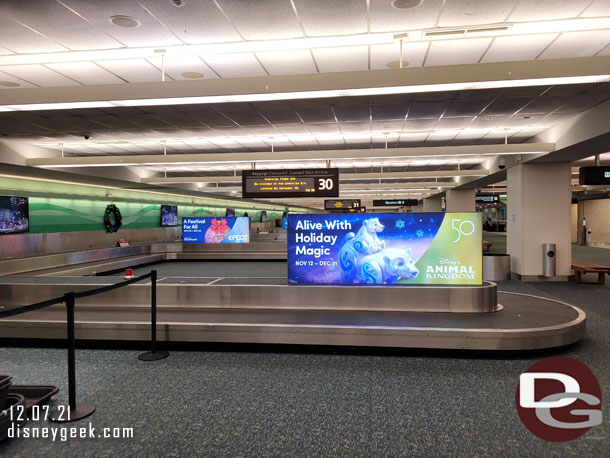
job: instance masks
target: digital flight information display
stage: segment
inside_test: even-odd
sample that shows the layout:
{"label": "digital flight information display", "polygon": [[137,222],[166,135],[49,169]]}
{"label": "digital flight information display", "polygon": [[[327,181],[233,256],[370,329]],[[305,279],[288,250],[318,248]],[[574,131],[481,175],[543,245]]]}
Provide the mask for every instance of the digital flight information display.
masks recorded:
{"label": "digital flight information display", "polygon": [[339,174],[337,168],[327,168],[325,169],[287,169],[265,170],[243,170],[242,175],[242,197],[247,198],[294,197],[339,197]]}

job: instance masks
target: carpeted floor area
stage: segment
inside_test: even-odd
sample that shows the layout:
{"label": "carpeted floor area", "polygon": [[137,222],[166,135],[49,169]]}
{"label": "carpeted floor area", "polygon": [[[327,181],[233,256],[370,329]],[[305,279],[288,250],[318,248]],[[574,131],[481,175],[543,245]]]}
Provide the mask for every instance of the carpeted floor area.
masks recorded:
{"label": "carpeted floor area", "polygon": [[[525,283],[511,281],[499,283],[499,290],[527,293],[561,300],[581,307],[588,315],[586,340],[559,351],[527,353],[477,353],[473,352],[243,345],[239,346],[209,347],[186,351],[172,350],[169,358],[154,363],[137,360],[138,350],[106,350],[84,349],[77,351],[78,398],[98,405],[95,415],[76,424],[97,427],[134,427],[134,439],[69,439],[65,442],[53,442],[49,439],[13,439],[0,445],[0,456],[28,458],[42,456],[82,457],[295,456],[503,456],[536,457],[559,456],[606,457],[610,448],[610,420],[573,442],[549,443],[535,437],[522,425],[516,413],[514,397],[519,374],[545,355],[566,355],[580,360],[593,370],[606,394],[610,385],[610,285],[579,285],[572,283]],[[0,348],[0,373],[13,375],[15,384],[56,384],[62,389],[53,403],[67,402],[66,353],[64,349],[16,348]],[[58,427],[42,421],[29,425]],[[610,418],[607,400],[604,406],[604,417]]]}

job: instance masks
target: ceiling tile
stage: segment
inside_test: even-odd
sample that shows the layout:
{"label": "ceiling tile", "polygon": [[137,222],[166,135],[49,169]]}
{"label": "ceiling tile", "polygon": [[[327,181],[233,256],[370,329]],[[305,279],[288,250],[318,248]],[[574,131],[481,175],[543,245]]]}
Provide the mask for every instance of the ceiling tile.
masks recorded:
{"label": "ceiling tile", "polygon": [[347,122],[339,124],[340,129],[344,134],[351,133],[365,133],[371,131],[371,127],[370,123],[354,122]]}
{"label": "ceiling tile", "polygon": [[297,110],[298,114],[305,123],[323,123],[321,122],[336,123],[335,117],[331,108],[329,107],[317,107],[313,108],[301,108]]}
{"label": "ceiling tile", "polygon": [[330,2],[324,2],[322,8],[319,0],[294,0],[297,12],[301,20],[306,33],[310,36],[325,36],[366,33],[367,31],[367,14],[365,1],[341,0],[334,0]]}
{"label": "ceiling tile", "polygon": [[[15,83],[19,85],[18,87],[28,88],[31,87],[36,87],[36,86],[28,82],[11,75],[8,74],[1,71],[2,67],[0,67],[0,81],[4,81],[12,83]],[[13,88],[2,86],[0,86],[0,90],[13,89]]]}
{"label": "ceiling tile", "polygon": [[47,64],[48,67],[83,84],[88,85],[109,84],[121,83],[125,82],[106,70],[91,62],[71,62],[67,63]]}
{"label": "ceiling tile", "polygon": [[[398,42],[397,44],[375,45],[371,46],[371,69],[386,69],[389,62],[399,61],[400,49]],[[421,67],[428,48],[428,42],[416,42],[412,43],[403,43],[403,67]]]}
{"label": "ceiling tile", "polygon": [[488,0],[446,0],[438,24],[439,27],[455,27],[497,23],[501,23],[505,21],[515,4],[517,0],[504,0],[500,2],[491,2]]}
{"label": "ceiling tile", "polygon": [[270,75],[284,75],[309,74],[317,72],[310,50],[292,50],[290,51],[279,51],[261,52],[255,53]]}
{"label": "ceiling tile", "polygon": [[397,104],[384,104],[372,105],[372,117],[373,121],[399,120],[403,120],[407,114],[410,104],[406,103],[401,103]]}
{"label": "ceiling tile", "polygon": [[180,39],[186,44],[197,44],[240,41],[241,37],[213,2],[207,1],[186,1],[183,7],[177,8],[168,1],[150,0],[139,0],[156,17],[161,19],[164,24]]}
{"label": "ceiling tile", "polygon": [[338,125],[335,123],[310,124],[306,124],[312,134],[316,135],[331,134],[340,134],[341,132]]}
{"label": "ceiling tile", "polygon": [[320,72],[339,72],[364,70],[368,69],[368,46],[354,46],[350,47],[330,48],[313,49],[314,56],[319,68]]}
{"label": "ceiling tile", "polygon": [[477,63],[491,42],[491,38],[473,38],[469,39],[443,40],[431,42],[430,48],[425,62],[425,66],[451,65],[458,64],[468,64]]}
{"label": "ceiling tile", "polygon": [[556,96],[543,96],[538,98],[534,100],[522,109],[518,114],[546,114],[550,113],[555,110],[564,105],[574,97],[566,95],[558,95]]}
{"label": "ceiling tile", "polygon": [[253,2],[246,2],[242,0],[220,0],[218,2],[233,24],[247,40],[265,40],[303,37],[297,17],[289,1],[263,0],[257,0]]}
{"label": "ceiling tile", "polygon": [[507,116],[477,116],[469,126],[469,128],[476,129],[490,129],[495,128],[501,125],[507,118]]}
{"label": "ceiling tile", "polygon": [[460,117],[452,118],[444,116],[444,117],[440,119],[435,128],[438,129],[460,129],[465,128],[469,125],[473,118],[471,117]]}
{"label": "ceiling tile", "polygon": [[402,31],[431,28],[435,26],[435,23],[438,16],[438,11],[442,4],[442,0],[426,0],[415,8],[403,9],[393,8],[391,0],[371,0],[370,5],[370,26],[371,32]]}
{"label": "ceiling tile", "polygon": [[580,17],[603,17],[610,16],[610,3],[606,0],[595,0],[585,11]]}
{"label": "ceiling tile", "polygon": [[[93,25],[69,9],[54,0],[36,0],[36,7],[32,9],[32,2],[23,1],[19,2],[1,2],[3,7],[0,11],[0,15],[15,19],[60,44],[72,50],[119,48],[121,44]],[[106,2],[97,2],[98,5],[106,5]]]}
{"label": "ceiling tile", "polygon": [[433,129],[437,122],[437,119],[410,119],[408,118],[405,122],[403,130],[406,132],[421,131]]}
{"label": "ceiling tile", "polygon": [[604,30],[574,32],[564,33],[543,52],[540,58],[545,59],[572,57],[578,57],[593,56],[610,44],[610,29]]}
{"label": "ceiling tile", "polygon": [[473,116],[478,115],[493,99],[482,99],[480,100],[474,99],[472,100],[458,100],[450,102],[450,103],[444,115],[446,117]]}
{"label": "ceiling tile", "polygon": [[144,59],[127,59],[125,60],[108,60],[96,62],[97,64],[129,82],[152,82],[161,81],[161,74],[160,70],[152,65]]}
{"label": "ceiling tile", "polygon": [[413,102],[409,111],[408,116],[408,120],[415,119],[438,119],[444,113],[447,108],[448,104],[447,102]]}
{"label": "ceiling tile", "polygon": [[511,115],[519,110],[532,101],[532,97],[514,97],[512,98],[500,98],[496,99],[484,110],[483,115],[493,115],[502,114]]}
{"label": "ceiling tile", "polygon": [[211,55],[205,56],[204,61],[219,74],[224,78],[231,78],[257,76],[266,76],[265,72],[255,57],[253,53],[236,53],[225,55]]}
{"label": "ceiling tile", "polygon": [[610,94],[604,93],[589,93],[585,94],[581,94],[557,110],[558,113],[578,113],[586,110],[606,100],[610,99]]}
{"label": "ceiling tile", "polygon": [[509,18],[509,22],[511,21],[524,22],[542,20],[549,20],[574,17],[584,10],[590,2],[590,0],[534,0],[536,1],[519,2],[517,6]]}
{"label": "ceiling tile", "polygon": [[541,34],[521,36],[496,37],[491,46],[481,61],[486,62],[514,61],[523,60],[534,60],[558,35],[552,32],[551,34]]}
{"label": "ceiling tile", "polygon": [[[174,80],[185,80],[208,79],[216,79],[219,77],[197,56],[174,56],[170,54],[165,56],[165,63],[164,61],[166,75],[168,75]],[[203,78],[188,78],[182,75],[187,72],[194,72],[203,74]],[[161,67],[160,58],[150,58],[148,61],[159,68]]]}
{"label": "ceiling tile", "polygon": [[366,122],[370,121],[370,106],[366,105],[367,106],[356,106],[338,107],[334,107],[334,111],[338,122]]}
{"label": "ceiling tile", "polygon": [[18,53],[31,53],[54,52],[67,51],[67,48],[62,46],[48,38],[36,33],[20,24],[10,19],[8,15],[2,13],[3,8],[0,6],[0,29],[2,32],[0,35],[0,45]]}
{"label": "ceiling tile", "polygon": [[261,114],[270,122],[273,124],[283,124],[300,123],[301,120],[293,109],[279,109],[277,110],[260,110]]}
{"label": "ceiling tile", "polygon": [[41,65],[14,65],[12,66],[4,66],[0,67],[2,71],[16,77],[30,82],[39,86],[49,87],[62,86],[74,86],[79,84],[66,77],[59,74],[52,70]]}

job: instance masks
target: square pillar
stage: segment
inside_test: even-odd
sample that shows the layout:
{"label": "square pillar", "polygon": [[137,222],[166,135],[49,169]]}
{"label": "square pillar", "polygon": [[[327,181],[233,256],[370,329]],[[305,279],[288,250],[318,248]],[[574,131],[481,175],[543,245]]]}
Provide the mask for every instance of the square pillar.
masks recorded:
{"label": "square pillar", "polygon": [[[507,196],[507,251],[511,258],[511,271],[514,278],[526,281],[567,281],[571,273],[571,163],[534,163],[532,164],[522,164],[508,169],[507,174],[508,189]],[[556,277],[542,277],[543,256],[542,243],[556,243]]]}
{"label": "square pillar", "polygon": [[476,189],[452,189],[446,191],[446,212],[475,212],[475,197]]}
{"label": "square pillar", "polygon": [[423,201],[423,211],[426,212],[442,212],[442,201],[440,197],[428,197],[430,198],[425,198]]}

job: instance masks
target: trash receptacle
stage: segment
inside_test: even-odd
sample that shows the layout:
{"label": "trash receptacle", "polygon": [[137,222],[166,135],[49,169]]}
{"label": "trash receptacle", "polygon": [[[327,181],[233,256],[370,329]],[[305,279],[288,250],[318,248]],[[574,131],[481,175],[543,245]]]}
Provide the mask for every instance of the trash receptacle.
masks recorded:
{"label": "trash receptacle", "polygon": [[556,245],[553,243],[546,243],[542,245],[542,257],[543,255],[542,263],[542,275],[546,277],[554,277],[556,274]]}

